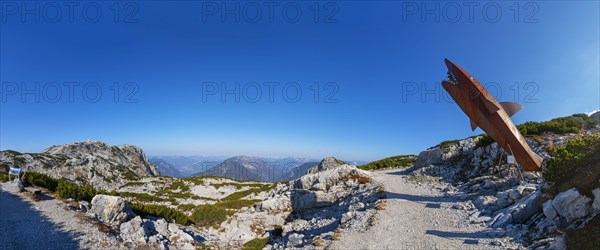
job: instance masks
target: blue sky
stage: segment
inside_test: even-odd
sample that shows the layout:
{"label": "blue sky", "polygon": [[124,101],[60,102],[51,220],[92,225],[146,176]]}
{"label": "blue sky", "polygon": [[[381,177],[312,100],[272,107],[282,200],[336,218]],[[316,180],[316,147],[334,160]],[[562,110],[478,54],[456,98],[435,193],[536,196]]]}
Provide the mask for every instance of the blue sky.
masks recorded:
{"label": "blue sky", "polygon": [[471,73],[502,101],[517,101],[526,107],[513,117],[515,123],[546,120],[556,117],[600,109],[599,3],[591,2],[485,2],[469,7],[467,2],[396,2],[392,1],[284,2],[234,2],[188,1],[106,2],[69,6],[63,2],[26,2],[2,1],[0,28],[0,113],[0,149],[36,152],[53,145],[90,139],[116,144],[136,144],[152,155],[233,155],[325,157],[332,156],[354,160],[373,160],[393,155],[417,153],[444,140],[462,138],[481,133],[470,131],[468,119],[454,103],[448,101],[439,83],[445,76],[444,57],[453,60]]}

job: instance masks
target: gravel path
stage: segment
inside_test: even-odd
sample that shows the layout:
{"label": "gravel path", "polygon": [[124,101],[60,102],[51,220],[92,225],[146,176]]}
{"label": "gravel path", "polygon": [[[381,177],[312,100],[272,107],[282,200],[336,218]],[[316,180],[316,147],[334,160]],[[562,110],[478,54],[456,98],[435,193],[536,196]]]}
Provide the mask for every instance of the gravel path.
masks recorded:
{"label": "gravel path", "polygon": [[0,183],[0,249],[72,249],[105,247],[106,248],[120,248],[124,246],[114,237],[101,232],[93,225],[83,220],[83,213],[66,209],[67,204],[62,201],[46,195],[39,202],[35,202],[17,191],[16,183]]}
{"label": "gravel path", "polygon": [[487,249],[494,248],[503,249],[520,247],[505,236],[504,230],[494,230],[486,227],[483,223],[473,224],[468,221],[469,210],[451,208],[456,205],[461,206],[468,206],[467,202],[461,202],[456,195],[446,195],[441,190],[445,188],[444,184],[433,182],[424,182],[420,184],[410,180],[409,176],[403,171],[389,170],[374,172],[375,179],[384,184],[387,196],[387,205],[385,209],[377,212],[375,225],[365,232],[344,232],[340,241],[334,241],[333,245],[334,249]]}

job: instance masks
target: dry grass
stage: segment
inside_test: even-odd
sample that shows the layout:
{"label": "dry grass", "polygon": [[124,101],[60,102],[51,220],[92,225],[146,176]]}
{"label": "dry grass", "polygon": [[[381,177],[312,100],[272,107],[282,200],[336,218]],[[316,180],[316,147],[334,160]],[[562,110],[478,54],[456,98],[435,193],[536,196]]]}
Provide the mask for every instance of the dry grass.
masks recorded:
{"label": "dry grass", "polygon": [[80,207],[79,206],[79,203],[76,201],[69,201],[68,203],[72,206],[76,208]]}
{"label": "dry grass", "polygon": [[387,202],[382,200],[378,200],[375,204],[375,209],[380,210],[385,210],[387,205]]}
{"label": "dry grass", "polygon": [[[87,216],[83,213],[75,213],[75,217],[81,220],[85,223],[93,224],[98,230],[100,232],[104,233],[108,235],[112,235],[118,232],[113,229],[113,228],[93,218],[91,218]],[[68,210],[68,208],[64,207],[66,210]]]}
{"label": "dry grass", "polygon": [[255,224],[250,225],[251,230],[257,234],[257,235],[261,235],[265,233],[264,227],[263,225],[259,223],[255,223]]}
{"label": "dry grass", "polygon": [[41,196],[37,194],[31,193],[26,190],[22,193],[25,197],[28,197],[32,199],[33,201],[37,202],[41,201]]}
{"label": "dry grass", "polygon": [[334,235],[332,239],[332,240],[339,241],[337,240],[341,240],[342,236],[341,230],[337,229],[334,231]]}
{"label": "dry grass", "polygon": [[367,221],[369,227],[371,227],[375,225],[376,224],[376,220],[375,216],[371,216],[370,218],[369,216],[368,223]]}
{"label": "dry grass", "polygon": [[180,238],[180,236],[175,236],[171,238],[170,241],[170,242],[174,244],[177,243],[177,242]]}
{"label": "dry grass", "polygon": [[111,234],[112,229],[108,226],[104,224],[100,223],[96,223],[95,225],[98,230],[99,231],[106,234]]}
{"label": "dry grass", "polygon": [[360,175],[354,175],[350,176],[351,179],[355,179],[361,184],[366,184],[371,182],[371,178],[366,176]]}
{"label": "dry grass", "polygon": [[325,241],[319,237],[317,237],[313,240],[312,244],[315,246],[320,247],[325,245]]}

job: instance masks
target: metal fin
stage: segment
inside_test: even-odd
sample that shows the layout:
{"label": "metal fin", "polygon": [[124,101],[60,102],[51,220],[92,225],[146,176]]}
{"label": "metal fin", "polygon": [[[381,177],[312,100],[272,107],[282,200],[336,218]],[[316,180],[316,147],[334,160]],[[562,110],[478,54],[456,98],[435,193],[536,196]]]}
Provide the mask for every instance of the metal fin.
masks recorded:
{"label": "metal fin", "polygon": [[482,100],[486,107],[489,113],[492,114],[496,112],[500,109],[495,103],[490,100],[486,98],[482,98]]}
{"label": "metal fin", "polygon": [[510,117],[522,109],[524,107],[519,104],[512,102],[500,102],[500,104],[508,115]]}
{"label": "metal fin", "polygon": [[473,132],[478,126],[477,125],[477,124],[474,123],[473,120],[470,120],[470,125]]}

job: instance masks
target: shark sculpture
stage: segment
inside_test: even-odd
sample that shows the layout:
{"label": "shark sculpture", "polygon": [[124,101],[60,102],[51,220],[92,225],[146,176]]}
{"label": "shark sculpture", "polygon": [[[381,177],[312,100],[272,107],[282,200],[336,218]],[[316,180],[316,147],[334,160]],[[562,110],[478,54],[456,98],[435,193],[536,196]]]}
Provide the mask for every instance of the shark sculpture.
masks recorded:
{"label": "shark sculpture", "polygon": [[509,154],[514,156],[517,163],[521,165],[526,171],[540,171],[543,160],[543,158],[533,152],[522,135],[512,121],[510,117],[520,110],[522,106],[516,103],[510,102],[497,102],[493,96],[470,74],[459,66],[445,58],[445,63],[448,69],[448,79],[443,81],[442,85],[462,110],[470,119],[470,124],[473,131],[478,127],[484,131],[495,141]]}

